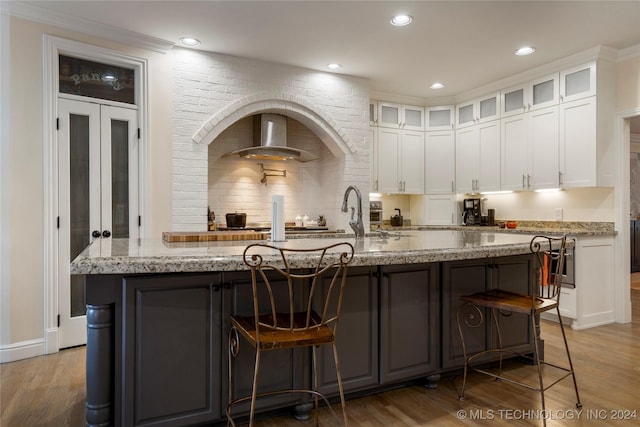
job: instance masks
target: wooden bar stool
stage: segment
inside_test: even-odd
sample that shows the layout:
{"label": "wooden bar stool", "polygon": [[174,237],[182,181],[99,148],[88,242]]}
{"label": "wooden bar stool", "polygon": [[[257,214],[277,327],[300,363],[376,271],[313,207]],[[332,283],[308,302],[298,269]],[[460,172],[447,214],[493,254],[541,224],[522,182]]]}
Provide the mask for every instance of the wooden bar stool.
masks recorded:
{"label": "wooden bar stool", "polygon": [[[230,316],[231,328],[229,334],[229,398],[226,412],[228,425],[236,426],[232,416],[232,409],[235,404],[250,400],[249,427],[253,426],[257,398],[284,393],[305,393],[314,396],[316,425],[318,425],[318,398],[322,398],[332,413],[336,415],[326,397],[317,391],[318,377],[316,350],[320,345],[332,345],[345,426],[348,424],[344,394],[336,344],[336,336],[348,266],[354,255],[354,248],[350,243],[345,242],[314,249],[287,249],[265,244],[251,244],[244,250],[243,261],[250,267],[252,280],[253,316]],[[313,370],[312,388],[308,390],[290,389],[257,393],[257,385],[260,368],[260,356],[262,352],[311,346]],[[233,394],[233,362],[239,350],[241,336],[255,349],[255,362],[251,395],[237,398]],[[274,286],[273,271],[278,279],[285,278],[286,286]],[[279,296],[281,290],[288,295]],[[276,302],[286,300],[286,304]]]}
{"label": "wooden bar stool", "polygon": [[[530,250],[534,257],[535,274],[532,288],[527,295],[494,289],[460,297],[463,303],[457,311],[457,325],[464,355],[464,367],[462,389],[458,399],[463,400],[469,369],[540,392],[543,418],[543,424],[546,425],[545,407],[545,391],[565,378],[572,377],[576,396],[576,407],[581,407],[576,378],[559,309],[562,281],[562,275],[566,251],[566,236],[559,237],[535,236],[530,243]],[[547,362],[540,353],[539,342],[540,314],[555,309],[563,339],[567,362],[563,365]],[[517,353],[503,348],[500,319],[509,317],[515,313],[519,313],[529,316],[533,341],[533,357]],[[463,330],[463,323],[468,327],[474,328],[484,325],[484,309],[490,310],[492,321],[496,329],[498,348],[490,348],[468,355]],[[503,375],[503,358],[505,354],[517,355],[531,360],[537,367],[537,384],[533,384]],[[558,373],[549,384],[543,382],[543,368],[547,366]],[[487,367],[479,367],[481,363],[486,365],[489,360],[495,360],[497,355],[499,365],[496,373]],[[475,360],[476,366],[471,365]]]}

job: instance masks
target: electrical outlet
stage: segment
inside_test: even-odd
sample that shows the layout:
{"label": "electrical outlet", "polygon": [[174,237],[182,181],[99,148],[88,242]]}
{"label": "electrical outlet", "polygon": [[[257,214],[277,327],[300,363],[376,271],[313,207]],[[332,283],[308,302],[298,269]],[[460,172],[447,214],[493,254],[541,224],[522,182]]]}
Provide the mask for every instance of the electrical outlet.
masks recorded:
{"label": "electrical outlet", "polygon": [[556,208],[555,211],[555,220],[560,221],[564,220],[563,219],[563,209],[561,208]]}

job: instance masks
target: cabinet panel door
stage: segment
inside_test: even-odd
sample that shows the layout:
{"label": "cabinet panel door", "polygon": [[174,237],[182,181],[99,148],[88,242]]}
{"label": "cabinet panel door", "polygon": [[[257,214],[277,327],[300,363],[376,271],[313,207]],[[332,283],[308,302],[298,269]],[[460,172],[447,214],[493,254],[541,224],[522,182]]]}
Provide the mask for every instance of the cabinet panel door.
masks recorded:
{"label": "cabinet panel door", "polygon": [[501,97],[499,92],[480,98],[477,102],[477,123],[485,123],[494,120],[498,119],[500,116],[500,107]]}
{"label": "cabinet panel door", "polygon": [[560,186],[559,177],[558,106],[548,108],[529,113],[530,118],[529,123],[529,143],[530,147],[529,156],[529,168],[531,176],[531,188],[537,189],[544,188],[556,188]]}
{"label": "cabinet panel door", "polygon": [[[491,277],[491,286],[500,289],[523,294],[531,292],[533,284],[533,255],[523,255],[496,259],[488,266]],[[498,316],[501,328],[503,347],[515,351],[525,353],[532,351],[533,336],[529,316],[523,314],[515,313],[507,317],[500,315]],[[492,346],[497,347],[497,336],[493,323],[490,326]]]}
{"label": "cabinet panel door", "polygon": [[385,384],[426,375],[436,370],[438,366],[439,301],[438,294],[438,263],[397,267],[383,267],[382,272],[380,312],[380,361],[381,383]]}
{"label": "cabinet panel door", "polygon": [[453,130],[454,124],[455,106],[443,106],[441,107],[431,107],[425,109],[425,130],[430,131],[449,130]]}
{"label": "cabinet panel door", "polygon": [[377,187],[379,192],[398,193],[400,190],[399,165],[400,160],[399,157],[401,138],[401,131],[392,129],[378,128],[378,136],[377,143],[378,147],[377,158]]}
{"label": "cabinet panel door", "polygon": [[401,158],[400,162],[402,185],[402,192],[409,194],[424,194],[424,132],[403,131],[401,143]]}
{"label": "cabinet panel door", "polygon": [[527,169],[528,131],[528,115],[522,114],[501,120],[502,148],[501,170],[502,186],[502,190],[521,190],[527,188],[527,178],[528,173]]}
{"label": "cabinet panel door", "polygon": [[[309,354],[306,350],[279,350],[261,353],[260,362],[260,373],[258,379],[258,392],[296,388],[301,388],[307,386],[310,380],[307,363]],[[229,316],[234,315],[249,316],[253,315],[253,298],[250,272],[232,272],[224,274],[223,305],[223,337],[222,341],[223,355],[223,372],[226,378],[228,370],[228,336],[230,328]],[[250,396],[253,380],[255,350],[244,338],[240,337],[239,353],[234,363],[234,397]],[[290,393],[262,398],[257,401],[257,410],[264,410],[289,404],[299,401],[299,397]],[[286,292],[287,282],[278,274],[269,274],[273,288],[282,290],[278,293],[279,297],[276,301],[276,307],[288,307],[288,299]],[[239,404],[234,407],[234,415],[249,414],[249,402]],[[259,307],[267,307],[269,297],[266,291],[262,288],[259,293]],[[226,408],[228,397],[228,380],[223,385],[223,407]],[[302,307],[302,301],[296,301],[297,307]]]}
{"label": "cabinet panel door", "polygon": [[403,129],[408,130],[424,131],[424,107],[410,106],[402,105],[402,114],[403,116],[401,125]]}
{"label": "cabinet panel door", "polygon": [[455,137],[453,131],[444,131],[440,132],[425,132],[425,194],[453,194],[455,191]]}
{"label": "cabinet panel door", "polygon": [[529,106],[529,110],[531,111],[559,104],[558,103],[559,97],[559,85],[558,83],[559,77],[558,73],[555,73],[533,81],[529,85],[529,89],[530,99],[528,100]]}
{"label": "cabinet panel door", "polygon": [[220,275],[196,276],[175,275],[177,276],[125,277],[123,281],[124,305],[123,339],[125,359],[123,377],[123,414],[122,425],[190,425],[219,419],[221,415],[221,402],[220,395],[222,379],[220,373]]}
{"label": "cabinet panel door", "polygon": [[402,119],[401,115],[402,113],[400,104],[395,104],[383,102],[378,101],[378,111],[377,122],[378,126],[392,128],[400,128],[401,123]]}
{"label": "cabinet panel door", "polygon": [[560,73],[560,95],[562,102],[571,102],[579,99],[596,95],[596,64],[595,62],[565,70]]}
{"label": "cabinet panel door", "polygon": [[[339,326],[337,333],[337,345],[343,385],[345,393],[369,388],[378,384],[378,281],[375,275],[376,267],[357,267],[349,269],[346,286],[344,291]],[[339,391],[336,378],[333,352],[331,346],[323,346],[318,352],[318,386],[321,393],[328,395],[338,395]],[[324,296],[327,292],[328,281],[324,281],[322,291]]]}
{"label": "cabinet panel door", "polygon": [[[486,268],[486,260],[468,260],[468,261],[443,262],[442,297],[442,367],[446,369],[464,366],[463,352],[458,331],[457,322],[458,308],[462,306],[460,296],[486,290],[488,286]],[[465,339],[466,346],[469,353],[485,350],[488,344],[488,339],[486,323],[474,328],[465,325],[462,318],[461,323]],[[461,310],[461,315],[467,314],[471,316],[470,323],[475,324],[479,320],[477,312],[465,309]],[[482,315],[486,319],[487,311],[482,309]]]}
{"label": "cabinet panel door", "polygon": [[484,191],[495,191],[500,190],[500,121],[494,119],[494,121],[478,125],[479,163],[479,173],[478,177],[477,190]]}
{"label": "cabinet panel door", "polygon": [[502,104],[501,102],[502,111],[501,116],[502,118],[524,113],[527,109],[526,104],[528,97],[528,87],[524,86],[516,86],[516,87],[504,90],[502,93]]}
{"label": "cabinet panel door", "polygon": [[458,193],[468,193],[475,190],[475,181],[478,177],[479,173],[479,154],[478,131],[477,127],[470,127],[456,132],[456,187]]}
{"label": "cabinet panel door", "polygon": [[562,174],[562,186],[566,188],[596,186],[597,169],[596,149],[597,141],[597,130],[596,97],[591,97],[568,103],[561,104],[559,122],[560,170]]}

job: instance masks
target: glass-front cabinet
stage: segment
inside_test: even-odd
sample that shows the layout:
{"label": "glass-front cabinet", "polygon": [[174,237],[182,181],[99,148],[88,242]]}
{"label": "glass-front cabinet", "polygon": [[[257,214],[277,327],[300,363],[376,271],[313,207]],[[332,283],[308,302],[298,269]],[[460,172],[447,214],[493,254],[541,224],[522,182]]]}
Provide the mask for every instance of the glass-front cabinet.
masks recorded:
{"label": "glass-front cabinet", "polygon": [[447,106],[429,107],[425,108],[425,130],[430,131],[453,130],[455,122],[455,107],[451,105]]}
{"label": "glass-front cabinet", "polygon": [[535,110],[558,104],[559,96],[559,76],[557,72],[553,74],[519,85],[506,89],[502,91],[502,108],[501,117],[508,117],[513,115]]}
{"label": "glass-front cabinet", "polygon": [[456,105],[456,116],[457,118],[456,127],[461,128],[487,122],[493,120],[500,118],[500,93],[498,92],[463,103]]}
{"label": "glass-front cabinet", "polygon": [[575,67],[565,70],[560,73],[560,101],[564,103],[591,96],[596,95],[596,63],[592,62],[581,66]]}
{"label": "glass-front cabinet", "polygon": [[382,127],[395,128],[407,130],[413,130],[424,131],[424,108],[419,106],[414,106],[397,104],[385,102],[378,102],[378,110],[377,125]]}

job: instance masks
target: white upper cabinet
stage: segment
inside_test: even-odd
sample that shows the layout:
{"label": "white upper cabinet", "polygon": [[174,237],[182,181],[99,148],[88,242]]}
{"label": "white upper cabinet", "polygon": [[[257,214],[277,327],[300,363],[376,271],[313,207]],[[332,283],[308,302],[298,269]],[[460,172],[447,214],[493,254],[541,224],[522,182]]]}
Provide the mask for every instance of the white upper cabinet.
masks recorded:
{"label": "white upper cabinet", "polygon": [[456,118],[457,116],[456,128],[462,128],[494,120],[499,118],[501,109],[500,104],[501,100],[499,91],[498,92],[464,103],[458,104],[456,107]]}
{"label": "white upper cabinet", "polygon": [[384,127],[408,130],[416,130],[420,131],[424,130],[424,107],[404,105],[384,102],[378,102],[377,126]]}
{"label": "white upper cabinet", "polygon": [[455,194],[455,136],[453,130],[444,130],[442,131],[435,131],[425,132],[425,194]]}
{"label": "white upper cabinet", "polygon": [[439,106],[437,107],[429,107],[425,108],[425,131],[434,131],[451,130],[454,128],[455,120],[455,106]]}
{"label": "white upper cabinet", "polygon": [[501,122],[501,143],[502,147],[501,168],[502,190],[526,190],[555,188],[559,187],[559,163],[558,106],[553,106],[524,114],[503,118]]}
{"label": "white upper cabinet", "polygon": [[482,191],[496,191],[500,189],[500,121],[496,120],[490,122],[464,128],[456,131],[456,185],[457,193],[476,193]]}
{"label": "white upper cabinet", "polygon": [[507,117],[551,106],[558,104],[559,98],[559,76],[557,72],[552,74],[527,83],[506,89],[501,92],[501,104],[502,106],[501,117]]}
{"label": "white upper cabinet", "polygon": [[603,162],[607,155],[601,152],[601,158],[598,158],[597,127],[597,104],[596,97],[590,97],[570,102],[564,103],[560,106],[560,161],[561,185],[565,188],[596,186],[602,183],[598,181],[598,163]]}
{"label": "white upper cabinet", "polygon": [[424,132],[408,131],[393,129],[378,128],[376,162],[374,169],[377,174],[375,178],[373,187],[375,191],[387,193],[424,194]]}
{"label": "white upper cabinet", "polygon": [[565,70],[560,73],[560,102],[570,102],[579,99],[595,95],[596,93],[596,63],[593,62],[588,64]]}

